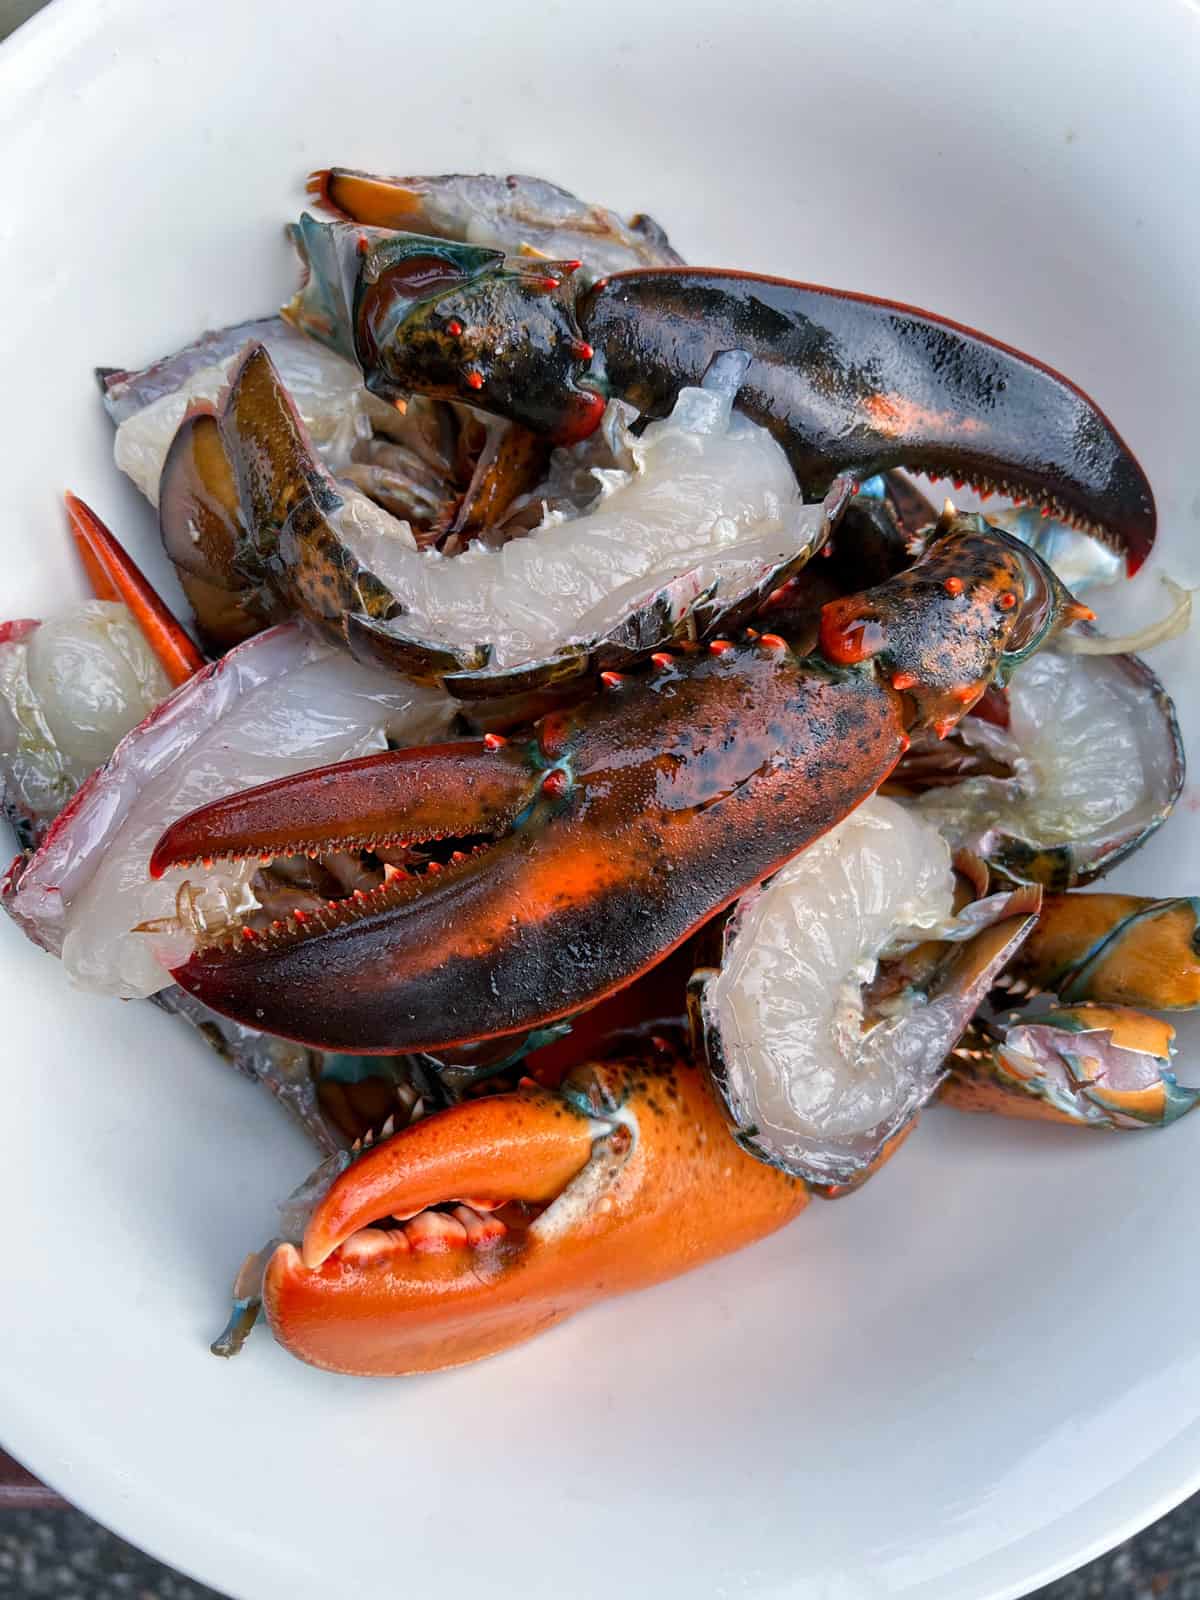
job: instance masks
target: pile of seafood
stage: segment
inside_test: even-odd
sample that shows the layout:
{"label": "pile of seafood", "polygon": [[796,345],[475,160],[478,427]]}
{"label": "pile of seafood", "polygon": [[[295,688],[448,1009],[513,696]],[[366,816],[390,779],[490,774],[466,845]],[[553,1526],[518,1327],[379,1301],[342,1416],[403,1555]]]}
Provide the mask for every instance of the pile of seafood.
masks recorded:
{"label": "pile of seafood", "polygon": [[[850,1194],[894,1156],[929,1103],[1098,1131],[1164,1129],[1200,1099],[1175,1079],[1168,1011],[1200,1005],[1200,903],[1085,890],[1164,823],[1185,781],[1172,702],[1137,651],[1188,626],[1188,596],[1141,636],[1106,639],[1078,592],[1137,572],[1155,539],[1154,495],[1134,456],[1089,396],[1038,361],[932,314],[856,294],[683,263],[661,230],[527,177],[388,178],[331,168],[309,182],[314,208],[291,227],[303,283],[280,316],[216,331],[142,370],[99,369],[118,465],[148,498],[192,615],[180,622],[94,511],[68,495],[68,519],[95,598],[52,617],[0,626],[0,781],[19,849],[0,896],[17,925],[84,989],[167,1008],[275,1097],[314,1139],[321,1165],[281,1209],[278,1236],[243,1262],[217,1354],[234,1354],[260,1318],[303,1361],[347,1374],[407,1374],[468,1363],[532,1336],[598,1297],[649,1285],[764,1237],[819,1198]],[[927,500],[921,478],[971,488],[989,515]]]}

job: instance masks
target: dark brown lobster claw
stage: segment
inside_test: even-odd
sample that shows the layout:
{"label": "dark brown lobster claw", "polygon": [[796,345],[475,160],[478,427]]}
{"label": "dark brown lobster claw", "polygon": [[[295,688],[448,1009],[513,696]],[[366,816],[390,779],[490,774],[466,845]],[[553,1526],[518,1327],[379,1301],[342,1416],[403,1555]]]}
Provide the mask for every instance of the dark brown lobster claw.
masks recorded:
{"label": "dark brown lobster claw", "polygon": [[415,871],[393,871],[379,887],[271,929],[228,929],[175,970],[176,981],[211,1007],[254,1026],[328,1048],[368,1053],[421,1050],[522,1031],[588,1007],[659,961],[711,916],[840,820],[887,776],[918,726],[948,732],[1006,662],[1033,647],[1070,615],[1069,600],[1034,554],[973,516],[946,522],[918,567],[852,600],[825,607],[821,654],[800,658],[781,636],[755,633],[677,656],[661,653],[636,675],[605,674],[606,689],[571,713],[551,712],[525,741],[489,739],[384,754],[292,777],[208,805],[173,824],[154,850],[153,871],[207,857],[276,856],[363,849],[386,861],[417,847]]}
{"label": "dark brown lobster claw", "polygon": [[358,360],[369,386],[388,396],[416,392],[460,399],[562,440],[581,438],[598,425],[605,395],[626,399],[650,416],[666,415],[684,385],[697,385],[716,354],[736,348],[750,357],[736,406],[778,438],[805,489],[820,498],[839,475],[860,479],[901,466],[1034,501],[1061,519],[1095,533],[1124,554],[1131,575],[1143,563],[1153,543],[1157,519],[1151,487],[1133,454],[1091,398],[1055,370],[981,333],[925,311],[869,296],[728,270],[671,266],[623,271],[578,289],[567,264],[514,262],[497,252],[305,217],[294,233],[308,269],[305,287],[285,312],[300,326]]}
{"label": "dark brown lobster claw", "polygon": [[925,311],[873,297],[753,275],[682,267],[624,272],[596,284],[577,307],[583,335],[601,352],[610,389],[655,416],[670,410],[681,385],[698,383],[711,357],[725,348],[744,349],[752,358],[737,403],[741,411],[776,434],[806,490],[822,495],[839,472],[865,477],[896,466],[924,471],[1040,503],[1059,518],[1098,534],[1124,551],[1131,576],[1147,557],[1157,529],[1153,493],[1140,465],[1107,418],[1084,392],[1050,367],[985,335]]}

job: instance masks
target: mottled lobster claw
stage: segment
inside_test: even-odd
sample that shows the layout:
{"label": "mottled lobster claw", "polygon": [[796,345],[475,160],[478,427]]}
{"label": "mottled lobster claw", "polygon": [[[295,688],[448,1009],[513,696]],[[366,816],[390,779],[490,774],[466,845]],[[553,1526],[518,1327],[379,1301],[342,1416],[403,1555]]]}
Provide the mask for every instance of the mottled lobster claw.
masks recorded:
{"label": "mottled lobster claw", "polygon": [[578,263],[532,262],[473,246],[306,217],[293,232],[309,276],[285,315],[360,363],[369,386],[387,397],[413,392],[465,401],[563,441],[582,438],[598,424],[607,396],[622,397],[650,417],[667,415],[684,386],[698,385],[716,354],[737,349],[750,357],[736,406],[779,439],[805,491],[820,499],[838,476],[861,480],[892,468],[910,468],[1033,501],[1060,520],[1094,533],[1124,554],[1131,575],[1148,555],[1157,529],[1153,492],[1136,458],[1092,398],[1052,368],[981,333],[912,306],[787,280],[716,269],[662,266],[619,272],[578,290],[570,275]]}
{"label": "mottled lobster claw", "polygon": [[1071,615],[1070,601],[1035,555],[974,517],[948,520],[918,566],[857,598],[825,607],[821,654],[800,658],[781,636],[754,633],[682,656],[660,653],[637,674],[604,673],[601,693],[569,713],[550,713],[522,740],[488,739],[390,752],[291,777],[211,803],[171,824],[153,852],[151,872],[210,858],[296,856],[358,849],[395,864],[378,886],[266,929],[226,928],[173,971],[176,981],[214,1009],[256,1027],[325,1048],[363,1053],[423,1050],[529,1030],[592,1005],[654,965],[717,912],[840,820],[887,777],[917,726],[948,732],[1001,670]]}
{"label": "mottled lobster claw", "polygon": [[575,1069],[556,1094],[532,1086],[469,1102],[419,1121],[363,1156],[338,1177],[311,1216],[301,1247],[279,1245],[266,1269],[262,1300],[274,1335],[291,1353],[318,1367],[351,1374],[398,1375],[436,1370],[477,1360],[530,1338],[600,1297],[649,1286],[763,1237],[793,1218],[807,1203],[806,1185],[742,1153],[731,1139],[696,1067],[660,1040],[643,1055]]}

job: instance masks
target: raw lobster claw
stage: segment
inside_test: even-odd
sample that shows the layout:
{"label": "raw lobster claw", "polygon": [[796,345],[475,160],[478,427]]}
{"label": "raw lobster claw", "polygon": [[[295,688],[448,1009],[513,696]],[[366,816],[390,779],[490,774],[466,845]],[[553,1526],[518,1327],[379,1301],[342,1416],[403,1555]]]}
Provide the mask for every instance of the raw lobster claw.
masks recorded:
{"label": "raw lobster claw", "polygon": [[[740,643],[718,639],[699,654],[661,655],[637,675],[605,674],[606,689],[574,711],[544,716],[530,736],[399,751],[292,777],[202,807],[170,826],[153,853],[152,871],[207,858],[309,854],[350,847],[388,856],[416,849],[416,875],[395,871],[376,889],[275,929],[226,931],[173,971],[178,983],[219,1012],[310,1044],[365,1053],[427,1049],[531,1029],[589,1006],[658,962],[706,920],[835,824],[884,781],[918,726],[948,731],[1010,658],[1043,639],[1070,614],[1069,597],[1024,546],[966,516],[945,524],[922,564],[853,601],[826,607],[822,654],[799,659],[781,636],[750,634]],[[937,640],[953,635],[955,649],[936,652]]]}
{"label": "raw lobster claw", "polygon": [[[564,440],[582,438],[598,425],[606,396],[625,398],[650,417],[670,412],[683,385],[697,385],[716,353],[737,348],[750,357],[737,408],[776,435],[805,490],[820,498],[839,475],[863,479],[890,468],[909,467],[1036,502],[1059,519],[1095,532],[1124,554],[1131,575],[1148,555],[1157,529],[1153,492],[1135,456],[1090,397],[1048,366],[966,327],[921,310],[881,299],[758,275],[676,265],[618,272],[575,294],[553,262],[531,266],[495,252],[305,216],[293,234],[307,269],[305,286],[284,314],[360,363],[369,386],[386,398],[416,392],[463,400]],[[456,251],[457,276],[442,265]]]}
{"label": "raw lobster claw", "polygon": [[731,1142],[697,1068],[660,1039],[645,1054],[575,1069],[557,1094],[530,1085],[435,1113],[373,1149],[342,1173],[313,1211],[301,1248],[280,1244],[266,1268],[262,1299],[274,1335],[290,1352],[318,1367],[352,1374],[401,1375],[461,1365],[518,1344],[602,1296],[649,1286],[759,1239],[795,1217],[808,1201],[806,1185],[745,1155]]}
{"label": "raw lobster claw", "polygon": [[622,273],[596,285],[578,307],[583,336],[604,352],[606,377],[614,390],[654,416],[721,348],[744,348],[753,358],[738,400],[739,410],[776,433],[804,487],[822,494],[836,473],[866,476],[903,466],[1036,501],[1062,520],[1100,534],[1124,553],[1131,576],[1146,558],[1156,533],[1156,512],[1151,488],[1136,458],[1092,399],[1051,367],[973,330],[925,311],[882,299],[766,277],[710,269],[664,268]]}

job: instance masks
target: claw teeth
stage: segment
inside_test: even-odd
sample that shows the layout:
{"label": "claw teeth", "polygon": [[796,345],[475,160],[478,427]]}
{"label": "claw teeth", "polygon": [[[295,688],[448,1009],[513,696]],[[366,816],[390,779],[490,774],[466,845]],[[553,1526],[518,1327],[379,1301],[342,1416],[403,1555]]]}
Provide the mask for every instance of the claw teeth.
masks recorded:
{"label": "claw teeth", "polygon": [[443,1251],[467,1242],[467,1231],[462,1221],[456,1217],[443,1212],[426,1210],[407,1221],[403,1227],[412,1250],[430,1253]]}
{"label": "claw teeth", "polygon": [[393,1255],[398,1252],[406,1252],[411,1248],[408,1238],[402,1229],[364,1228],[351,1235],[338,1249],[338,1258],[345,1263],[360,1266]]}
{"label": "claw teeth", "polygon": [[395,1113],[389,1115],[379,1131],[379,1136],[380,1140],[385,1140],[393,1136],[395,1129]]}
{"label": "claw teeth", "polygon": [[[1088,535],[1107,547],[1123,553],[1122,545],[1106,527],[1072,510],[1053,494],[1033,497],[1024,485],[1018,486],[1000,478],[981,476],[977,478],[957,479],[952,480],[956,488],[966,485],[984,501],[997,494],[1010,500],[1017,509],[1029,504],[1036,504],[1042,515]],[[929,483],[934,484],[942,481],[943,475],[928,470],[924,475]]]}
{"label": "claw teeth", "polygon": [[507,1227],[501,1219],[492,1215],[482,1215],[472,1207],[463,1204],[455,1207],[452,1216],[464,1227],[468,1245],[477,1248],[496,1242],[507,1234]]}

